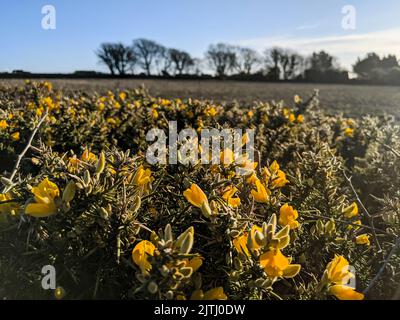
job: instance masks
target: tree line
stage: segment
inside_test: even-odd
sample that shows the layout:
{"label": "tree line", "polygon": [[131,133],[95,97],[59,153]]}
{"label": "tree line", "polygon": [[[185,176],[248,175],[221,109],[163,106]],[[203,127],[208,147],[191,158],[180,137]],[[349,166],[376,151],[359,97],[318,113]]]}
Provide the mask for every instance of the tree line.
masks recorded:
{"label": "tree line", "polygon": [[[196,58],[186,51],[174,48],[168,48],[155,41],[141,38],[133,41],[132,45],[126,45],[122,43],[102,43],[96,52],[100,63],[104,64],[112,75],[137,75],[175,77],[186,75],[203,76],[208,72],[213,72],[216,77],[221,78],[246,79],[278,81],[280,80],[293,81],[344,82],[349,80],[349,72],[340,67],[336,58],[324,51],[315,52],[308,56],[304,56],[293,50],[275,47],[267,49],[260,53],[250,48],[223,43],[211,44],[205,53],[203,58]],[[353,71],[357,76],[359,80],[374,82],[391,83],[400,83],[400,66],[396,56],[390,55],[381,58],[375,53],[369,53],[366,57],[357,59],[353,67]]]}

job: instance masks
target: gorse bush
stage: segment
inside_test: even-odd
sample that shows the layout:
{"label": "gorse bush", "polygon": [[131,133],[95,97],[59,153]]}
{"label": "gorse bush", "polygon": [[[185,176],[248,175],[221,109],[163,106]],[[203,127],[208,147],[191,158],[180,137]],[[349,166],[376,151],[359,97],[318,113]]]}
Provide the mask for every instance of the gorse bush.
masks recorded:
{"label": "gorse bush", "polygon": [[[53,89],[50,83],[28,82],[20,88],[0,88],[0,162],[2,174],[0,196],[0,296],[7,299],[23,298],[204,299],[352,299],[399,298],[400,260],[397,250],[400,243],[400,132],[395,120],[388,116],[379,118],[371,116],[356,119],[324,114],[318,107],[317,92],[305,102],[297,95],[289,105],[282,102],[256,102],[252,105],[218,104],[208,101],[153,98],[143,89],[88,95],[83,92],[62,93]],[[145,157],[147,148],[146,133],[155,127],[168,131],[169,120],[177,120],[179,130],[193,127],[199,134],[204,128],[255,129],[255,160],[236,164],[232,150],[222,149],[221,158],[231,160],[219,165],[148,164]],[[57,290],[43,290],[42,285],[42,266],[53,265],[57,273]],[[247,170],[245,175],[238,175],[235,170],[238,165]]]}

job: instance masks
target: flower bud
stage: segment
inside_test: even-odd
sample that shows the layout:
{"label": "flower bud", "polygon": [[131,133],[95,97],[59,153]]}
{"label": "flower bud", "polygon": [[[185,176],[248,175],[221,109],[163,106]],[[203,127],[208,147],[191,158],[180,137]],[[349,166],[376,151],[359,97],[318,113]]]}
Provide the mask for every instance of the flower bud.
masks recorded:
{"label": "flower bud", "polygon": [[102,151],[99,157],[99,158],[96,170],[96,174],[98,175],[102,173],[104,171],[106,163],[105,155],[104,151]]}
{"label": "flower bud", "polygon": [[63,193],[62,200],[64,203],[68,203],[73,200],[73,199],[75,195],[76,190],[76,186],[74,182],[72,181],[70,181],[65,188]]}
{"label": "flower bud", "polygon": [[152,294],[155,294],[158,290],[158,285],[153,281],[149,282],[149,283],[147,287],[148,291]]}
{"label": "flower bud", "polygon": [[181,253],[186,254],[190,253],[191,249],[192,249],[194,240],[193,233],[188,232],[182,242],[182,247],[181,245],[180,251]]}
{"label": "flower bud", "polygon": [[208,203],[207,202],[203,202],[201,208],[202,213],[206,218],[210,218],[212,213],[211,210],[211,209]]}

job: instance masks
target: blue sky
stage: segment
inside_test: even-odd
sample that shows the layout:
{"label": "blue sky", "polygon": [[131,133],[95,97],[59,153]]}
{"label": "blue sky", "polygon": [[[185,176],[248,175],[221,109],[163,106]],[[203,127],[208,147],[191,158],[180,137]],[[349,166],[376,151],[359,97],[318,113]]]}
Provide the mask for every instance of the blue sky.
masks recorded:
{"label": "blue sky", "polygon": [[[1,0],[0,7],[0,71],[9,71],[19,69],[35,72],[70,72],[76,70],[106,70],[98,63],[94,52],[101,42],[120,41],[130,44],[134,38],[144,37],[155,40],[167,46],[184,49],[196,56],[201,57],[209,44],[221,41],[230,43],[250,46],[260,51],[267,47],[276,46],[289,47],[307,55],[314,50],[325,48],[340,59],[342,66],[349,67],[358,55],[362,55],[372,50],[384,54],[391,52],[400,55],[400,0],[282,0],[276,1],[266,0],[90,0]],[[41,26],[42,15],[41,10],[44,5],[53,5],[56,9],[56,30],[44,30]],[[356,30],[344,30],[341,26],[343,5],[353,5],[356,10]]]}

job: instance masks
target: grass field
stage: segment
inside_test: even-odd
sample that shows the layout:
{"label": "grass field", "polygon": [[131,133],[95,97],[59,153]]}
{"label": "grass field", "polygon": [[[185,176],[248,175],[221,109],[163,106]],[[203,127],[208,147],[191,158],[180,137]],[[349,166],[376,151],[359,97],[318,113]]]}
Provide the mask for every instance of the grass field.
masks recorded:
{"label": "grass field", "polygon": [[[266,101],[283,99],[288,103],[292,101],[294,95],[298,94],[304,97],[311,95],[314,89],[318,89],[321,103],[321,107],[333,114],[342,112],[347,116],[357,116],[367,114],[382,114],[386,112],[400,117],[400,91],[398,87],[382,86],[341,85],[319,84],[296,84],[226,81],[166,80],[150,80],[146,79],[124,80],[108,80],[52,80],[56,88],[69,89],[77,89],[102,92],[118,88],[122,89],[133,88],[143,85],[148,89],[153,96],[159,96],[167,98],[187,98],[212,99],[221,102],[229,102],[235,100],[244,103],[260,100]],[[0,82],[1,85],[20,85],[22,80],[5,80]]]}

